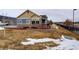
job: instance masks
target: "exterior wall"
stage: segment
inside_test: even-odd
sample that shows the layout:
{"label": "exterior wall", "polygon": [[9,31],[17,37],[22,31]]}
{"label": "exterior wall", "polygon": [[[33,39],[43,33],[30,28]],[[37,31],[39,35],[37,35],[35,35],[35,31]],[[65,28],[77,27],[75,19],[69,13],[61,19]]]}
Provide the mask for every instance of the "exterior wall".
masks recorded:
{"label": "exterior wall", "polygon": [[40,19],[40,17],[36,16],[34,16],[30,19],[35,20],[39,21]]}
{"label": "exterior wall", "polygon": [[4,19],[3,18],[2,23],[7,23],[9,25],[16,25],[16,19]]}
{"label": "exterior wall", "polygon": [[38,23],[41,24],[40,19],[40,17],[32,17],[31,23],[32,21],[36,21],[35,22],[35,24],[39,24],[37,23],[36,22],[40,22]]}

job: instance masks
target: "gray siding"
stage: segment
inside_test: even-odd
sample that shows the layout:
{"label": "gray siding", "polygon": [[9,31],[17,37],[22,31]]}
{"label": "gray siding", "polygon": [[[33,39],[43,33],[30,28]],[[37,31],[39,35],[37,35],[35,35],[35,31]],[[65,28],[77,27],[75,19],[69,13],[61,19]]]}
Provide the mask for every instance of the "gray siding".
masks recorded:
{"label": "gray siding", "polygon": [[4,16],[0,15],[0,21],[3,23],[7,23],[9,25],[16,25],[17,24],[16,21],[17,19],[13,17]]}

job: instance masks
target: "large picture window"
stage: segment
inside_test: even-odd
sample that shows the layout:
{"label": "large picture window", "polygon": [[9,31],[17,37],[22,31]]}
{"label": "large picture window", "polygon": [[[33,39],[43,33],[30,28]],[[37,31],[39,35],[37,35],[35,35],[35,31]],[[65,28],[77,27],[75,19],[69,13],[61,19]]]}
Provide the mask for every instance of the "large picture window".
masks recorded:
{"label": "large picture window", "polygon": [[26,23],[26,19],[22,19],[22,23]]}
{"label": "large picture window", "polygon": [[32,24],[35,24],[35,21],[32,21]]}
{"label": "large picture window", "polygon": [[26,23],[29,23],[31,21],[28,19],[19,19],[18,18],[17,23],[22,23],[20,24],[24,23],[22,24]]}
{"label": "large picture window", "polygon": [[36,24],[39,24],[39,21],[36,21]]}
{"label": "large picture window", "polygon": [[17,23],[22,23],[22,20],[17,20]]}

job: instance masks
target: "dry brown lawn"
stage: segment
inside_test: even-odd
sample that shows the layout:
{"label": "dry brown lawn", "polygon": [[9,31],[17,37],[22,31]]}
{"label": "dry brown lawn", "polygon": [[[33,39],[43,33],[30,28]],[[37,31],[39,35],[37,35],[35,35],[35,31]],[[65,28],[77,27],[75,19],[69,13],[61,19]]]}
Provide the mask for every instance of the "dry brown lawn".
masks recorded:
{"label": "dry brown lawn", "polygon": [[65,29],[59,26],[59,30],[56,31],[59,32],[61,34],[65,35],[76,38],[78,41],[79,39],[79,34],[77,34],[68,30]]}
{"label": "dry brown lawn", "polygon": [[[27,38],[60,38],[61,36],[61,34],[59,32],[55,31],[54,31],[51,29],[42,29],[44,30],[40,29],[36,30],[38,29],[28,29],[24,30],[10,29],[6,29],[5,34],[5,38],[6,38],[10,39],[14,41],[15,40],[21,40]],[[3,39],[4,38],[3,33],[3,31],[0,31],[0,34],[1,38],[0,39]]]}
{"label": "dry brown lawn", "polygon": [[27,50],[38,50],[45,49],[47,45],[48,46],[50,47],[53,46],[51,47],[57,46],[57,44],[53,42],[49,42],[37,43],[33,45],[27,45],[25,46],[21,44],[20,45],[21,41],[25,40],[25,38],[55,38],[53,39],[61,38],[61,35],[65,35],[69,36],[74,37],[78,40],[79,40],[79,35],[78,35],[63,28],[59,26],[59,29],[51,28],[53,29],[28,29],[22,30],[18,29],[20,30],[14,29],[6,29],[5,32],[5,36],[4,38],[3,30],[0,31],[0,49],[11,49],[24,50],[22,49]]}
{"label": "dry brown lawn", "polygon": [[14,47],[13,49],[20,50],[42,50],[47,48],[48,47],[54,47],[59,45],[53,42],[41,42],[43,43],[38,43],[26,45],[21,45],[21,44]]}

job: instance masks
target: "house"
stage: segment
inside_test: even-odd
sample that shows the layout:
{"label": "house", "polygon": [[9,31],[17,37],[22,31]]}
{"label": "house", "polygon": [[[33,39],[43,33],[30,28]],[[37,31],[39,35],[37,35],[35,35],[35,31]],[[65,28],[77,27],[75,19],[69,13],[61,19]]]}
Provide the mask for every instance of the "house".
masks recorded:
{"label": "house", "polygon": [[47,27],[48,21],[47,19],[49,18],[45,15],[39,15],[29,10],[27,10],[25,11],[17,17],[17,25],[26,26],[36,28],[47,28],[48,26]]}
{"label": "house", "polygon": [[5,16],[0,15],[0,22],[7,25],[16,25],[17,24],[16,19],[16,18]]}

